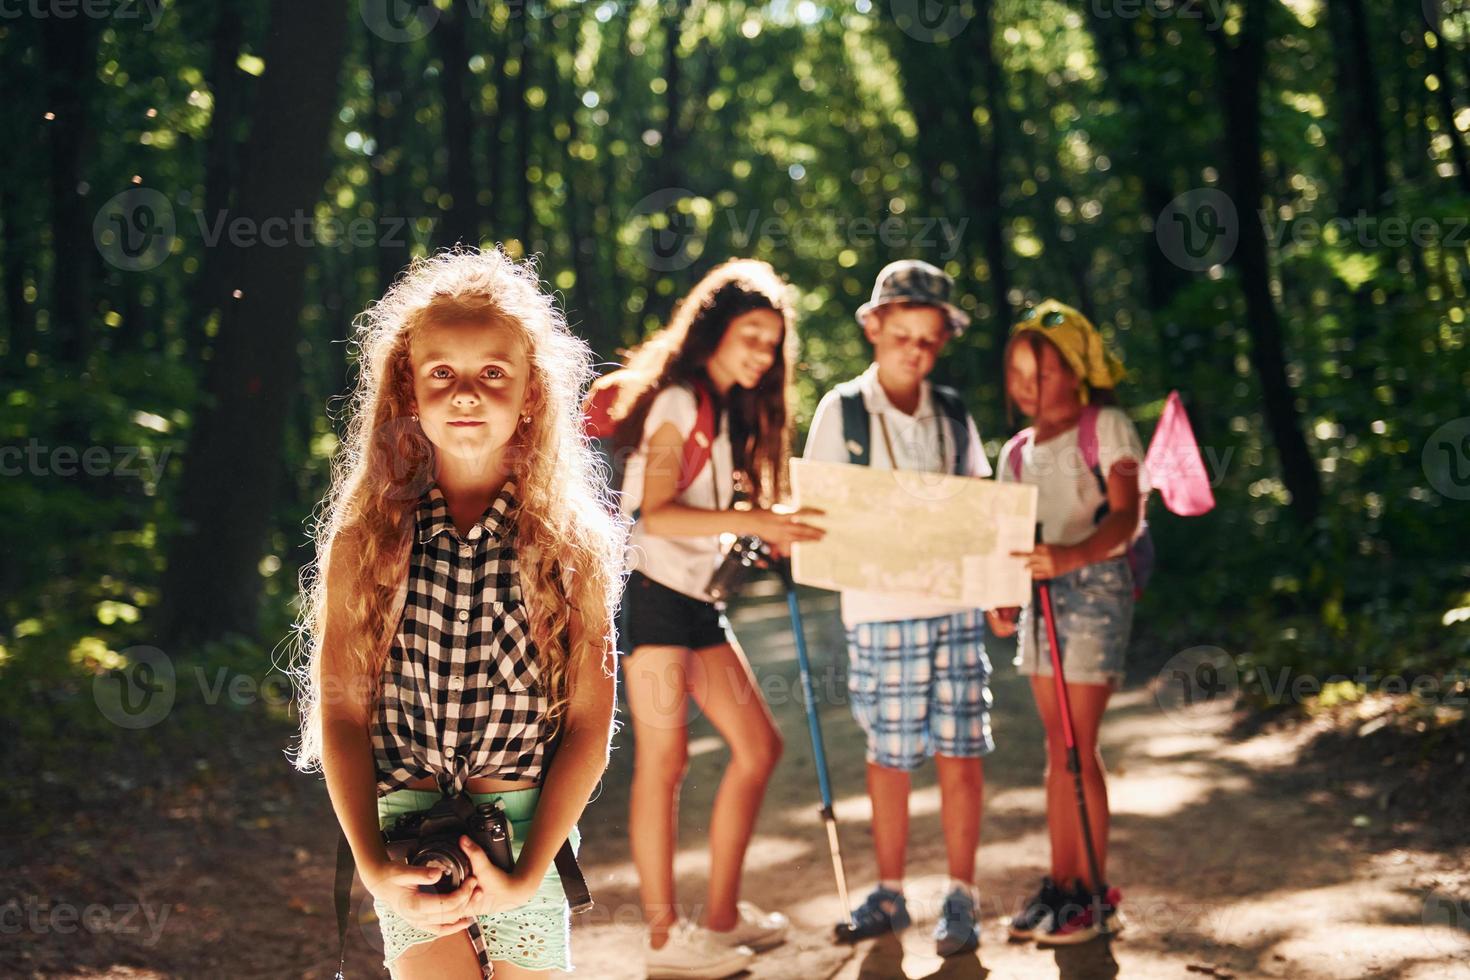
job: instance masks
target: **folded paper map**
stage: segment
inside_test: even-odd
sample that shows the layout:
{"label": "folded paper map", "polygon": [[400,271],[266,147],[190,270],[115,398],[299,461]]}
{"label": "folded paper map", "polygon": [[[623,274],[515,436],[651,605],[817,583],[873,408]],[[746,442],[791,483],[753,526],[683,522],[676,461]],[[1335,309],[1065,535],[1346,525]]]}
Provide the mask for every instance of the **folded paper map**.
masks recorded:
{"label": "folded paper map", "polygon": [[1031,581],[1022,559],[1010,556],[1013,551],[1031,552],[1034,544],[1037,490],[1031,485],[920,472],[886,470],[797,459],[791,462],[795,504],[824,511],[809,522],[828,531],[822,541],[797,543],[792,550],[792,575],[798,583],[835,590],[851,589],[951,602],[981,608],[1021,606],[1030,602]]}

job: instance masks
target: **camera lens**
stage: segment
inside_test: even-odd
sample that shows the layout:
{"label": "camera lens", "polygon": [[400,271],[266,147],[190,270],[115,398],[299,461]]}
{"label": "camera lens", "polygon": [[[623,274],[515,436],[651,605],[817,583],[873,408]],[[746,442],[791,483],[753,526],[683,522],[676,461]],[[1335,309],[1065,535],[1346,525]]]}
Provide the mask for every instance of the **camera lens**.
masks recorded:
{"label": "camera lens", "polygon": [[461,851],[454,845],[441,842],[433,842],[422,848],[415,856],[412,862],[415,866],[432,867],[441,870],[441,876],[437,883],[427,887],[429,891],[442,894],[449,893],[458,888],[470,872],[469,863]]}

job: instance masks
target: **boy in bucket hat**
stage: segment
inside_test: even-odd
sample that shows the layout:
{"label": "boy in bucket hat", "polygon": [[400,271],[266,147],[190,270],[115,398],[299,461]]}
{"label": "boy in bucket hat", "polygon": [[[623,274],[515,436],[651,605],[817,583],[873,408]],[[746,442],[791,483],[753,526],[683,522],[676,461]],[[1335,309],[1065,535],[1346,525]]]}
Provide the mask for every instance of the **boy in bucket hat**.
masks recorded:
{"label": "boy in bucket hat", "polygon": [[[838,940],[852,942],[905,928],[911,923],[903,891],[910,773],[934,754],[941,792],[941,815],[951,879],[935,935],[938,954],[948,956],[972,950],[980,943],[974,875],[983,786],[982,757],[991,751],[989,662],[983,647],[984,611],[950,604],[844,590],[841,603],[850,659],[848,686],[853,713],[867,736],[867,785],[873,812],[873,833],[880,881],[847,924],[838,925]],[[829,391],[817,407],[804,452],[805,459],[989,478],[991,470],[975,425],[956,392],[926,380],[945,344],[967,326],[970,318],[952,302],[953,280],[939,268],[919,260],[894,261],[880,272],[870,299],[856,313],[874,352],[872,364],[862,375]],[[875,531],[884,534],[883,515],[875,515]]]}

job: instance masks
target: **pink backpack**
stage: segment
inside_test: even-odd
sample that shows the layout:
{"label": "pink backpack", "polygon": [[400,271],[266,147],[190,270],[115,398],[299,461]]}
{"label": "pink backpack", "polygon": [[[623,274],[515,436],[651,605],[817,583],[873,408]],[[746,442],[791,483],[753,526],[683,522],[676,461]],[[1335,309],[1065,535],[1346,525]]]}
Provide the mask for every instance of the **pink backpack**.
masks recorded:
{"label": "pink backpack", "polygon": [[[1148,448],[1144,464],[1150,475],[1153,489],[1158,490],[1168,509],[1179,516],[1198,516],[1213,508],[1215,501],[1193,432],[1178,392],[1173,390],[1168,396],[1165,407]],[[1078,444],[1084,463],[1093,474],[1104,499],[1094,516],[1094,524],[1100,523],[1109,511],[1106,479],[1100,468],[1097,435],[1098,405],[1087,405],[1078,421]],[[1134,577],[1136,598],[1143,593],[1155,566],[1155,550],[1145,517],[1141,513],[1139,527],[1127,549],[1127,557]],[[1033,439],[1034,430],[1029,427],[1018,433],[1005,462],[1015,480],[1020,480],[1022,466],[1021,450]],[[1146,510],[1146,495],[1142,506]]]}

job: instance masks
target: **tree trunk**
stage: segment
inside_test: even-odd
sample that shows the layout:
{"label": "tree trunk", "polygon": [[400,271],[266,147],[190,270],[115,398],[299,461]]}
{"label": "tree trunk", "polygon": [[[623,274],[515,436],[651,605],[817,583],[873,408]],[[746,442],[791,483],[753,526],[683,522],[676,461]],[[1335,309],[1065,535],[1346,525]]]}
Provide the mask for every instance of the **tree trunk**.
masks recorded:
{"label": "tree trunk", "polygon": [[1342,209],[1349,215],[1376,210],[1388,185],[1382,124],[1379,113],[1381,100],[1363,0],[1330,0],[1328,14],[1334,51],[1337,113],[1340,125],[1339,154],[1343,167]]}
{"label": "tree trunk", "polygon": [[532,121],[527,95],[530,84],[534,43],[530,35],[531,14],[524,7],[512,11],[511,18],[518,59],[518,71],[512,93],[512,105],[516,121],[515,169],[514,182],[517,189],[520,219],[519,236],[524,253],[529,254],[533,251],[536,222],[529,176]]}
{"label": "tree trunk", "polygon": [[63,364],[84,366],[91,345],[91,286],[97,254],[92,227],[95,209],[86,198],[86,165],[93,139],[89,105],[95,84],[98,31],[94,18],[86,16],[53,16],[42,19],[41,33],[48,111],[54,114],[47,126],[50,172],[49,188],[52,238],[51,335],[55,338],[57,355]]}
{"label": "tree trunk", "polygon": [[266,65],[252,119],[252,138],[243,161],[238,210],[260,237],[250,246],[241,239],[223,246],[233,251],[231,287],[242,295],[224,306],[207,381],[207,407],[191,434],[177,501],[182,526],[172,542],[163,585],[162,636],[175,647],[229,633],[251,633],[256,626],[260,578],[257,568],[271,525],[280,478],[284,427],[296,388],[300,319],[310,247],[301,243],[328,172],[327,138],[339,98],[338,77],[344,54],[347,25],[346,0],[320,0],[311,4],[273,0],[264,56]]}
{"label": "tree trunk", "polygon": [[1436,76],[1439,83],[1434,92],[1439,111],[1440,120],[1450,144],[1451,155],[1455,165],[1460,192],[1470,196],[1470,157],[1456,123],[1456,111],[1452,95],[1453,75],[1445,53],[1446,40],[1432,25],[1429,31],[1435,42],[1427,51],[1428,65],[1432,74]]}
{"label": "tree trunk", "polygon": [[[243,112],[248,76],[237,68],[237,63],[244,35],[244,25],[239,9],[230,3],[217,7],[217,18],[211,38],[211,61],[206,83],[214,99],[204,161],[204,219],[212,227],[231,206],[237,187],[238,175],[238,145],[236,129]],[[205,332],[205,324],[229,296],[223,285],[231,278],[225,266],[230,250],[207,246],[203,250],[198,273],[190,284],[184,332],[185,343],[191,360],[197,363],[208,342]]]}
{"label": "tree trunk", "polygon": [[[992,288],[994,319],[994,350],[1001,351],[1006,343],[1016,315],[1011,303],[1002,193],[1007,130],[1004,81],[994,51],[993,28],[994,5],[986,3],[975,18],[973,30],[963,35],[971,38],[972,52],[980,68],[980,81],[984,89],[983,103],[989,118],[988,130],[975,129],[981,143],[976,176],[969,183],[969,193],[978,217]],[[996,358],[997,382],[1004,388],[1004,365]],[[961,52],[960,64],[966,63]]]}
{"label": "tree trunk", "polygon": [[1261,382],[1267,424],[1281,461],[1283,482],[1292,497],[1292,511],[1304,525],[1316,517],[1321,501],[1320,477],[1302,432],[1295,396],[1288,379],[1284,337],[1270,286],[1269,254],[1259,211],[1263,204],[1261,160],[1260,89],[1265,60],[1267,0],[1248,0],[1239,43],[1233,46],[1222,37],[1215,38],[1221,64],[1225,121],[1225,180],[1239,217],[1239,242],[1231,260],[1239,273],[1247,309],[1247,329],[1251,338],[1251,359]]}
{"label": "tree trunk", "polygon": [[0,220],[3,224],[3,243],[0,247],[0,263],[4,272],[3,288],[6,331],[6,355],[4,359],[4,374],[17,375],[24,373],[26,360],[36,340],[34,306],[25,300],[26,279],[34,276],[33,250],[35,246],[32,221],[28,220],[20,197],[11,181],[6,181],[0,189]]}
{"label": "tree trunk", "polygon": [[466,82],[468,56],[465,27],[472,15],[467,0],[456,0],[449,10],[444,12],[432,32],[441,65],[439,80],[443,106],[443,140],[447,155],[447,184],[452,205],[441,216],[438,240],[442,245],[452,245],[458,242],[478,246],[480,242],[480,210],[477,197],[479,187],[474,164],[474,115],[471,110]]}
{"label": "tree trunk", "polygon": [[410,228],[415,216],[408,214],[403,189],[404,148],[402,119],[407,109],[402,60],[406,46],[379,38],[369,31],[367,37],[368,57],[372,79],[374,150],[371,183],[378,217],[385,234],[381,246],[375,249],[379,292],[383,292],[410,260]]}

